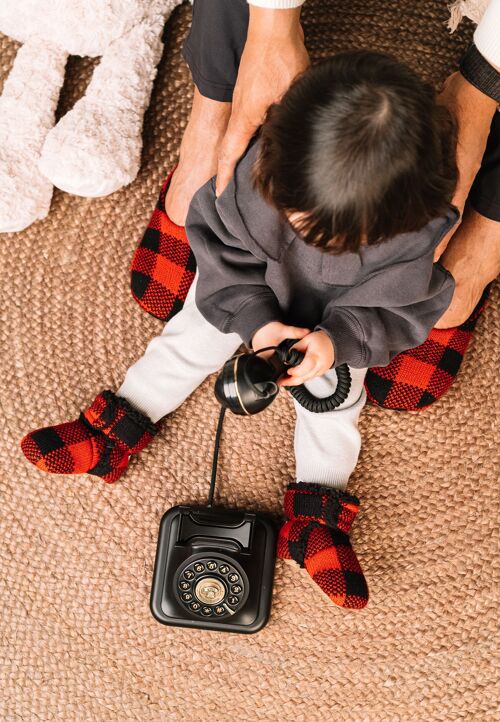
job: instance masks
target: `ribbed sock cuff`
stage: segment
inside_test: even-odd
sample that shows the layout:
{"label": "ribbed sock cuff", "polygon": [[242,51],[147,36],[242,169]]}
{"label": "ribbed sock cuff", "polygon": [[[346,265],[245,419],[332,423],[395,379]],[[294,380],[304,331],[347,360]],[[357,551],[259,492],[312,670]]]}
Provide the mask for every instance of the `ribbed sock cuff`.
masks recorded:
{"label": "ribbed sock cuff", "polygon": [[132,406],[151,420],[155,425],[168,411],[164,411],[165,403],[164,399],[158,398],[156,399],[148,398],[142,385],[136,388],[133,382],[127,378],[116,393],[117,396],[125,399]]}
{"label": "ribbed sock cuff", "polygon": [[319,468],[316,471],[312,465],[307,474],[297,478],[297,483],[308,484],[312,483],[331,488],[339,489],[344,491],[346,489],[350,475],[340,471],[327,472],[323,469]]}

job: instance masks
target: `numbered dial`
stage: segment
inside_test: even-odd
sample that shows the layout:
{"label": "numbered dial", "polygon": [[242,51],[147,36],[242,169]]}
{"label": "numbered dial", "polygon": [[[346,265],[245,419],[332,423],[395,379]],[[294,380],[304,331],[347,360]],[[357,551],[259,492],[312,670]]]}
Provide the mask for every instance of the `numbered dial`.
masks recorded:
{"label": "numbered dial", "polygon": [[231,616],[242,607],[248,593],[248,581],[245,574],[230,561],[213,558],[199,558],[181,567],[177,575],[176,588],[177,595],[183,606],[195,615],[207,618],[222,618]]}

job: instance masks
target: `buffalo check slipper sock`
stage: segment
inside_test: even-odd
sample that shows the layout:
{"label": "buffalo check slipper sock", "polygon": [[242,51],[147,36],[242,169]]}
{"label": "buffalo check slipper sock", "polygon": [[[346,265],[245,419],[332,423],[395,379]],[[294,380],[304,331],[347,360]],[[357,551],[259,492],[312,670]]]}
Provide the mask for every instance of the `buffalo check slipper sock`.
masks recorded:
{"label": "buffalo check slipper sock", "polygon": [[470,317],[460,326],[447,329],[433,329],[424,343],[417,347],[398,354],[386,367],[375,367],[368,370],[365,381],[368,402],[387,409],[403,411],[416,411],[425,409],[445,394],[454,382],[471,339],[478,319],[486,306],[490,287],[488,286]]}
{"label": "buffalo check slipper sock", "polygon": [[343,491],[314,484],[294,483],[288,486],[284,502],[284,510],[287,520],[279,532],[277,555],[283,559],[292,559],[305,568],[324,593],[338,606],[351,609],[361,609],[368,603],[368,590],[366,581],[355,553],[351,546],[348,534],[355,517],[359,510],[359,500]]}
{"label": "buffalo check slipper sock", "polygon": [[47,472],[61,474],[77,474],[88,473],[99,477],[110,483],[116,481],[126,469],[131,455],[139,452],[149,443],[157,432],[157,427],[145,416],[130,405],[125,399],[118,397],[110,391],[102,391],[77,420],[35,430],[26,435],[21,443],[22,450],[27,459],[38,468]]}
{"label": "buffalo check slipper sock", "polygon": [[133,257],[131,268],[131,288],[133,297],[145,311],[157,318],[166,321],[182,308],[196,271],[195,255],[191,251],[184,227],[172,223],[165,210],[165,198],[169,183],[174,171],[172,171],[163,184],[158,201],[142,240]]}

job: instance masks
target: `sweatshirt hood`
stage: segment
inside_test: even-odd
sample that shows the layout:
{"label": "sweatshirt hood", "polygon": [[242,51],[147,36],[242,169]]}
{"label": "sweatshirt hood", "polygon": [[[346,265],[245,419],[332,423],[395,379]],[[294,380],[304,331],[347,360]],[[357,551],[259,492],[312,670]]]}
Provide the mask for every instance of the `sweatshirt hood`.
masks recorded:
{"label": "sweatshirt hood", "polygon": [[286,249],[297,235],[288,222],[281,215],[274,206],[268,203],[254,187],[252,174],[252,170],[258,154],[259,141],[251,143],[246,153],[238,163],[232,179],[224,191],[216,200],[216,209],[227,228],[235,236],[242,239],[251,251],[258,257],[264,255],[278,262]]}
{"label": "sweatshirt hood", "polygon": [[[264,255],[274,260],[279,261],[286,249],[298,236],[287,220],[283,218],[277,209],[266,201],[254,187],[252,173],[253,166],[257,158],[260,144],[257,138],[249,147],[237,165],[232,179],[224,191],[216,200],[217,211],[229,231],[246,243],[251,251],[258,257]],[[394,263],[410,261],[433,252],[446,233],[459,220],[459,214],[456,208],[450,205],[446,215],[431,220],[425,227],[417,231],[398,235],[380,244],[363,247],[358,254],[347,253],[339,255],[329,254],[319,249],[313,249],[327,258],[330,265],[342,256],[356,256],[361,266],[373,266],[373,270],[386,265],[388,261]]]}

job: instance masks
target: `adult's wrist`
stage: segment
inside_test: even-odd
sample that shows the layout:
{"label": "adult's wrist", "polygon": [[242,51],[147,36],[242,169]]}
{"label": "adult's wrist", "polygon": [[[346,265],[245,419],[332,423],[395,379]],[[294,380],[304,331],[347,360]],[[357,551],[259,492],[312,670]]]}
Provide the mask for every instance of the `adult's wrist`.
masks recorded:
{"label": "adult's wrist", "polygon": [[481,164],[492,120],[497,108],[496,102],[486,95],[464,78],[460,72],[456,72],[447,79],[442,92],[437,101],[446,106],[457,121],[457,145],[456,158],[459,171],[459,176],[456,190],[452,202],[462,212],[472,184]]}
{"label": "adult's wrist", "polygon": [[300,21],[301,6],[282,9],[271,8],[250,4],[249,11],[249,25],[248,29],[247,42],[266,43],[269,39],[275,42],[281,39],[288,39],[296,37],[298,35],[302,37],[302,31]]}

